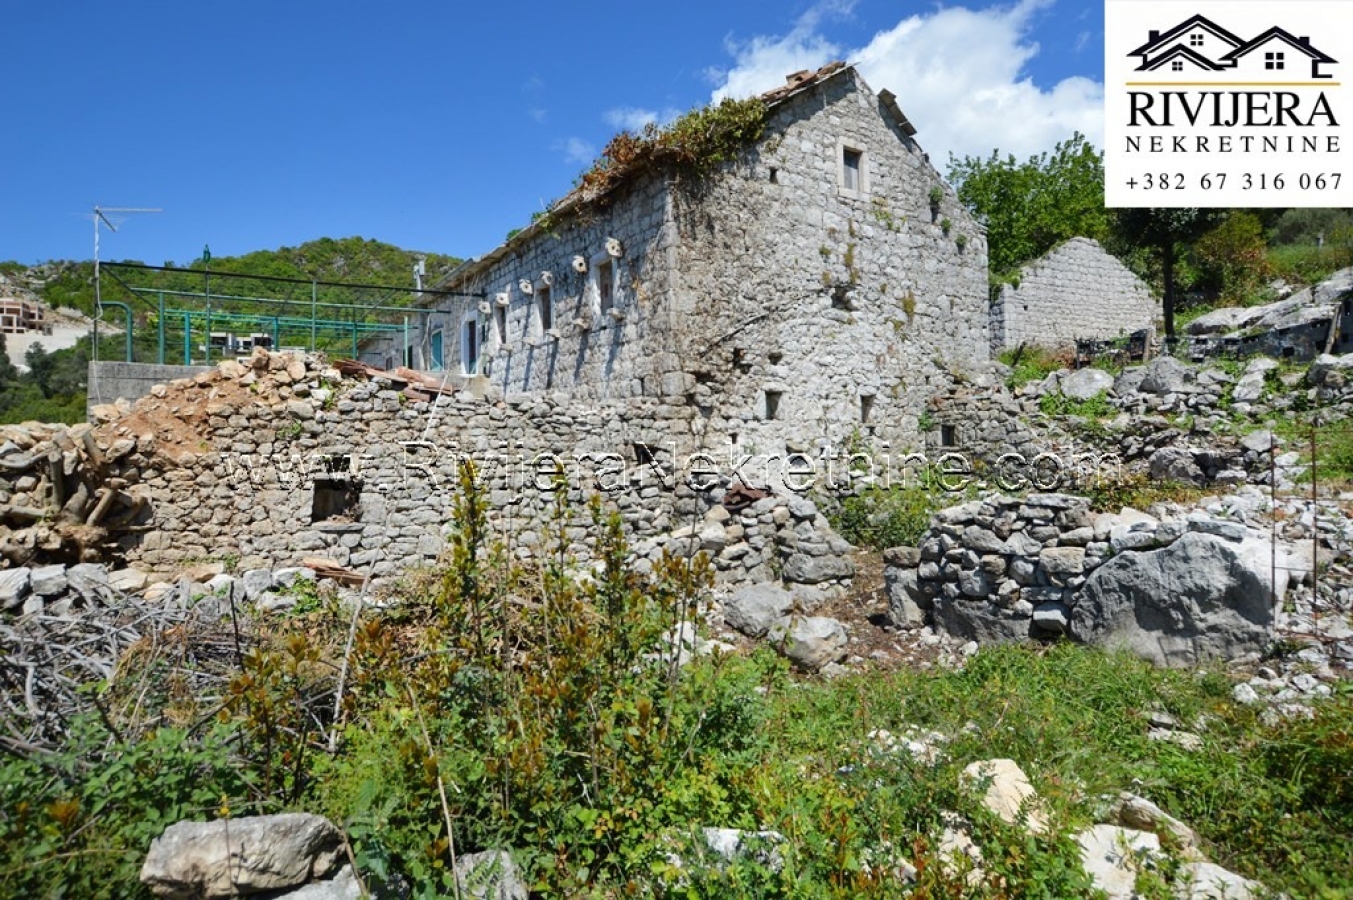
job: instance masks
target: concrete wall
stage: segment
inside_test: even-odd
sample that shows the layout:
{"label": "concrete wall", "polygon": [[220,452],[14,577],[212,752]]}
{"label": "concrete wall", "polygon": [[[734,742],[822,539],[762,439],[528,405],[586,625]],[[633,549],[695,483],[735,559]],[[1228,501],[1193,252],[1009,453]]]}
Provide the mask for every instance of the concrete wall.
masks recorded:
{"label": "concrete wall", "polygon": [[87,408],[92,410],[97,405],[114,403],[119,399],[134,401],[147,395],[154,384],[163,384],[175,379],[191,377],[215,369],[207,366],[164,365],[107,361],[89,363]]}
{"label": "concrete wall", "polygon": [[1067,346],[1079,339],[1113,339],[1152,325],[1159,307],[1145,284],[1096,242],[1086,238],[1072,238],[1021,271],[1019,285],[1005,285],[991,308],[991,337],[993,353],[1025,343],[1045,347]]}

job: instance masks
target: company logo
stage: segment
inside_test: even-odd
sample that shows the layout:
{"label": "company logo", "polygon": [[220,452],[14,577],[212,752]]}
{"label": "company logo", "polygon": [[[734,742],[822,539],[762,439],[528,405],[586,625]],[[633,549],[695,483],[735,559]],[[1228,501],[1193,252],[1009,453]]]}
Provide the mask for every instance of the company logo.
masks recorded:
{"label": "company logo", "polygon": [[1323,68],[1338,61],[1312,46],[1309,36],[1296,37],[1281,27],[1273,26],[1248,42],[1201,15],[1194,15],[1166,32],[1152,30],[1146,43],[1131,51],[1127,56],[1141,58],[1136,71],[1165,71],[1198,75],[1214,72],[1231,71],[1270,78],[1281,75],[1294,74],[1300,76],[1308,65],[1309,79],[1329,78],[1333,76]]}
{"label": "company logo", "polygon": [[[1350,111],[1338,68],[1352,46],[1346,12],[1331,0],[1294,0],[1280,5],[1199,0],[1184,7],[1194,14],[1182,17],[1177,0],[1106,0],[1106,203],[1111,206],[1345,206],[1353,195],[1353,171],[1345,167],[1342,126]],[[1177,23],[1167,29],[1145,28],[1150,23]]]}

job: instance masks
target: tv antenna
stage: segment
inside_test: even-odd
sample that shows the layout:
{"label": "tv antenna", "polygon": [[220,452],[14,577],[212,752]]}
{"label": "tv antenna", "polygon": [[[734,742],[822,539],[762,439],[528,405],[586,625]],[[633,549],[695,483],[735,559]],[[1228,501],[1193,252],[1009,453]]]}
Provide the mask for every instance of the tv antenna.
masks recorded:
{"label": "tv antenna", "polygon": [[[95,297],[96,301],[91,352],[93,360],[97,362],[99,358],[99,346],[98,325],[103,313],[103,307],[101,295],[100,254],[100,235],[101,225],[106,227],[115,234],[119,228],[107,214],[159,213],[164,210],[157,208],[136,208],[102,207],[94,205],[92,216],[94,231],[94,257]],[[131,310],[126,306],[128,321],[126,326],[128,330],[127,338],[129,346],[131,342]]]}

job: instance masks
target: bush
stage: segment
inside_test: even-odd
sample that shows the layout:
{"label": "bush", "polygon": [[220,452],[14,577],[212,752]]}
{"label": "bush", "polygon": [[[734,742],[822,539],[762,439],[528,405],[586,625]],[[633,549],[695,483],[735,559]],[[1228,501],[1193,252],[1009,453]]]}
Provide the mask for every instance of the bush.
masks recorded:
{"label": "bush", "polygon": [[885,487],[870,486],[842,501],[837,512],[829,516],[832,526],[851,544],[881,551],[894,546],[916,546],[928,528],[934,512],[958,500],[934,484]]}

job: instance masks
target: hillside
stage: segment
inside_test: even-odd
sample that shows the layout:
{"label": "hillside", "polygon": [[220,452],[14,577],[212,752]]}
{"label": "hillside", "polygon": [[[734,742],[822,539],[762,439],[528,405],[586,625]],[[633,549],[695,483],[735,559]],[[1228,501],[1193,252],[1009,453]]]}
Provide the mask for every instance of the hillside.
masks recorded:
{"label": "hillside", "polygon": [[[426,260],[426,282],[430,283],[459,264],[460,259],[442,254],[408,250],[380,241],[353,236],[337,239],[324,237],[293,247],[256,251],[239,256],[213,258],[209,265],[211,272],[402,287],[413,287],[413,267],[420,256]],[[67,306],[89,313],[94,309],[93,262],[61,260],[29,268],[13,262],[0,262],[0,272],[10,273],[15,280],[26,285],[52,308]],[[204,263],[200,259],[182,263],[170,260],[162,263],[167,267],[202,269]]]}
{"label": "hillside", "polygon": [[[212,258],[208,267],[213,276],[237,275],[410,288],[414,285],[413,269],[419,257],[425,261],[425,283],[433,283],[461,262],[448,255],[407,250],[382,242],[355,236],[336,239],[322,238],[293,247],[257,251],[240,256]],[[87,336],[71,347],[53,350],[51,344],[36,343],[15,359],[6,359],[0,340],[0,423],[25,421],[72,422],[83,420],[90,342]],[[95,298],[92,261],[50,261],[30,268],[14,262],[0,262],[0,294],[40,300],[52,309],[71,308],[89,314],[94,311]],[[196,274],[105,269],[103,300],[126,302],[134,296],[117,284],[119,279],[138,286],[153,286],[166,290],[198,291],[201,287]],[[148,326],[144,309],[138,309],[136,359],[154,360],[154,330]],[[234,280],[232,287],[246,284],[250,296],[273,296],[273,287],[285,291],[296,286]],[[122,358],[124,338],[115,336],[100,338],[100,358]],[[359,295],[332,288],[323,299],[352,303]],[[391,304],[406,303],[411,295],[395,293],[380,302]],[[181,267],[203,271],[204,264],[200,258]],[[27,366],[28,371],[18,372],[13,365]],[[174,261],[165,261],[166,268],[179,266]]]}

